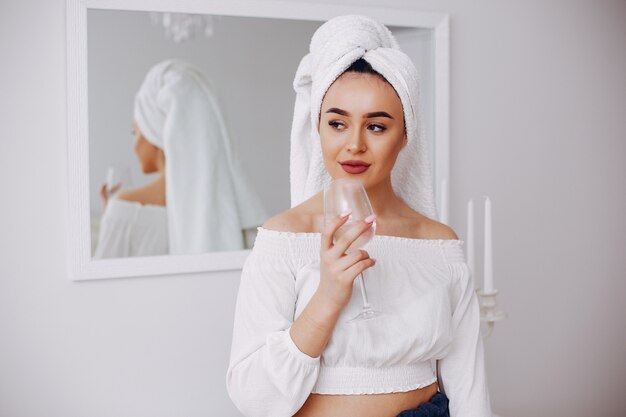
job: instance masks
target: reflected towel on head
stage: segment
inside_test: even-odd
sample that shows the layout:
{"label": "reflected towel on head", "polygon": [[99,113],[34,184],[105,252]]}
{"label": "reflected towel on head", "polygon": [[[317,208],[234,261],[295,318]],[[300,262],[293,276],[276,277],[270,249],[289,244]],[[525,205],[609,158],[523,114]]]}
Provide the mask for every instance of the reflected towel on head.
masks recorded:
{"label": "reflected towel on head", "polygon": [[429,148],[423,131],[419,97],[419,90],[417,70],[408,56],[402,52],[392,34],[385,26],[366,16],[349,15],[333,18],[318,28],[310,42],[310,52],[303,57],[297,70],[293,85],[296,92],[296,99],[291,136],[290,171],[291,191],[291,206],[295,206],[322,190],[331,180],[323,161],[318,128],[319,116],[323,97],[330,86],[356,59],[363,58],[392,85],[402,102],[408,143],[399,155],[391,175],[393,189],[411,208],[432,219],[436,219]]}
{"label": "reflected towel on head", "polygon": [[175,254],[201,253],[219,250],[235,250],[244,248],[242,229],[255,227],[262,224],[267,216],[260,200],[231,151],[229,136],[216,99],[204,74],[200,69],[184,61],[173,59],[158,63],[150,69],[135,97],[134,116],[138,126],[146,139],[165,152],[166,196],[170,253]]}

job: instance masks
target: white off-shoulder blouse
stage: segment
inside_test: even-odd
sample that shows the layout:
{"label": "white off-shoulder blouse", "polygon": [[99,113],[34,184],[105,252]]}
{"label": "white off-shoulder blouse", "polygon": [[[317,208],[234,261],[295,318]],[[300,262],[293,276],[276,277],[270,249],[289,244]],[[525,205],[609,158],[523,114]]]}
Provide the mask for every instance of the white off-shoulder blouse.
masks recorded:
{"label": "white off-shoulder blouse", "polygon": [[163,255],[169,253],[168,223],[167,210],[165,206],[141,203],[112,198],[108,203],[100,223],[98,241],[93,257],[97,259],[106,258],[113,258],[137,256],[146,256]]}
{"label": "white off-shoulder blouse", "polygon": [[357,279],[350,301],[341,313],[328,344],[320,356],[313,358],[300,351],[289,335],[290,327],[303,310],[318,287],[320,276],[320,233],[279,232],[259,227],[254,246],[243,267],[235,314],[231,356],[226,378],[229,395],[239,410],[247,417],[287,417],[296,414],[311,393],[330,394],[370,394],[404,392],[424,387],[438,380],[440,389],[449,397],[450,417],[492,417],[484,363],[483,343],[480,334],[479,305],[460,240],[428,240],[376,235],[365,250],[378,262],[363,273],[371,306],[387,314],[371,320],[349,321],[361,311],[363,303]]}

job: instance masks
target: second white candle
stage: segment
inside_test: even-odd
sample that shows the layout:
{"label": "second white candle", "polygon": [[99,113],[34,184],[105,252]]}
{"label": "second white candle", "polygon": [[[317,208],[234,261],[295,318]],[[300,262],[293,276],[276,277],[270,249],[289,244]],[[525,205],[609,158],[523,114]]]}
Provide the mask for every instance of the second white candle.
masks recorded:
{"label": "second white candle", "polygon": [[483,289],[485,293],[493,292],[494,287],[493,278],[493,254],[492,231],[492,211],[490,198],[486,195],[485,200],[485,218],[484,231],[485,229],[484,237],[485,241],[484,256],[484,287]]}

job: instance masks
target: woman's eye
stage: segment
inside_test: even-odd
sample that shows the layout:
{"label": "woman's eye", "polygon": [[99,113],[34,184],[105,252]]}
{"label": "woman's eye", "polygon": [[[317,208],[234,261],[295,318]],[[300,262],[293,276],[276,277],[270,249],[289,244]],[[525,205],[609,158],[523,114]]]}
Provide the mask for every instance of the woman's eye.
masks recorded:
{"label": "woman's eye", "polygon": [[342,122],[336,121],[330,121],[328,124],[332,127],[337,130],[342,130],[346,127],[345,126]]}
{"label": "woman's eye", "polygon": [[375,132],[382,132],[386,130],[387,129],[383,126],[378,124],[370,124],[369,126],[368,124],[368,129],[369,129]]}

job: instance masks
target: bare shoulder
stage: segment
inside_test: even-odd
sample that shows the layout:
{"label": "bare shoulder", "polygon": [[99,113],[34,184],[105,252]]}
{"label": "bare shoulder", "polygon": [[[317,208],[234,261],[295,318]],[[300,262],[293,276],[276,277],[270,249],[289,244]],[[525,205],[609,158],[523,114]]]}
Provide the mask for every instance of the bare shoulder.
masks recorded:
{"label": "bare shoulder", "polygon": [[295,232],[317,232],[319,225],[318,202],[314,196],[312,198],[298,205],[276,215],[268,219],[262,226],[263,228],[276,231]]}
{"label": "bare shoulder", "polygon": [[405,204],[402,210],[397,217],[398,221],[395,228],[399,230],[399,235],[409,232],[410,237],[418,239],[429,239],[433,240],[437,239],[446,240],[458,240],[459,238],[452,228],[447,225],[424,215]]}
{"label": "bare shoulder", "polygon": [[422,233],[426,236],[423,238],[430,239],[459,240],[457,235],[453,229],[447,225],[437,221],[430,219],[426,219],[422,227]]}
{"label": "bare shoulder", "polygon": [[291,208],[270,218],[263,223],[262,227],[266,229],[277,231],[297,232],[306,231],[308,224],[307,220],[295,208]]}

